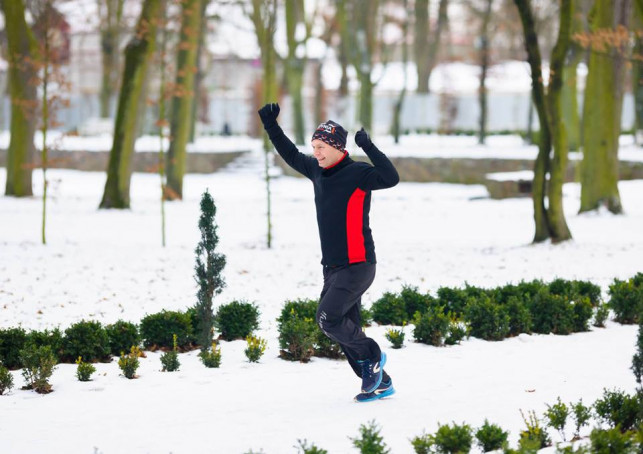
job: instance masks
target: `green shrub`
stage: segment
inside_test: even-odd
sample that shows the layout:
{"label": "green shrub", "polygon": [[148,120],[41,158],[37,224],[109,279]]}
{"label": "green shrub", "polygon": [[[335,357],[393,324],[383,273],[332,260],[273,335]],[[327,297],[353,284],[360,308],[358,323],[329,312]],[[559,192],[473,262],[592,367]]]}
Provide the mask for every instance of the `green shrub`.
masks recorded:
{"label": "green shrub", "polygon": [[247,347],[244,352],[249,362],[258,362],[265,352],[267,345],[267,341],[261,338],[253,336],[248,336],[246,339],[247,343]]}
{"label": "green shrub", "polygon": [[259,310],[254,304],[243,301],[233,301],[231,303],[219,306],[214,319],[215,326],[225,340],[244,339],[259,328]]}
{"label": "green shrub", "polygon": [[465,424],[459,425],[454,423],[451,425],[440,425],[434,437],[434,442],[438,453],[447,454],[461,454],[470,452],[473,437],[471,427]]}
{"label": "green shrub", "polygon": [[605,327],[605,323],[608,319],[609,315],[609,306],[605,303],[597,306],[595,312],[594,317],[594,321],[593,326],[603,328]]}
{"label": "green shrub", "polygon": [[91,375],[97,371],[94,365],[90,363],[86,363],[82,361],[82,357],[78,357],[76,361],[77,367],[76,376],[79,381],[91,381]]}
{"label": "green shrub", "polygon": [[[277,318],[280,333],[284,327],[283,322],[291,320],[294,317],[302,320],[311,325],[304,331],[310,333],[312,337],[313,356],[337,359],[344,356],[339,344],[327,337],[321,330],[315,322],[316,313],[318,304],[317,300],[307,299],[298,299],[300,300],[287,301],[283,308],[278,319]],[[293,340],[297,343],[301,342],[305,345],[307,343],[300,338],[296,336]],[[284,328],[289,331],[294,327],[291,323]],[[297,325],[300,329],[304,328],[303,322]],[[290,335],[296,334],[296,332],[290,332],[286,337]],[[282,350],[288,347],[281,346]]]}
{"label": "green shrub", "polygon": [[509,329],[508,336],[516,336],[522,333],[531,333],[533,323],[531,314],[528,307],[516,296],[510,296],[505,304],[501,305],[509,318]]}
{"label": "green shrub", "polygon": [[409,321],[404,300],[398,295],[386,291],[382,297],[377,300],[372,304],[371,311],[373,321],[382,325],[396,325],[400,326]]}
{"label": "green shrub", "polygon": [[510,319],[503,307],[493,302],[489,297],[485,295],[477,299],[470,298],[467,302],[464,314],[465,319],[469,326],[471,336],[487,340],[503,340],[509,333],[510,327],[509,323]]}
{"label": "green shrub", "polygon": [[494,298],[498,304],[506,304],[512,296],[521,301],[527,305],[534,297],[538,293],[543,290],[548,290],[548,287],[540,280],[534,280],[532,281],[522,281],[516,285],[510,284],[500,287],[494,290]]}
{"label": "green shrub", "polygon": [[8,368],[7,368],[0,364],[0,395],[3,395],[5,391],[11,390],[14,385],[13,381],[13,377]]}
{"label": "green shrub", "polygon": [[618,428],[623,432],[629,431],[638,425],[639,415],[639,403],[636,395],[629,395],[621,391],[616,390],[612,391],[605,389],[602,398],[597,400],[594,405],[596,413],[602,421],[610,425],[611,428]]}
{"label": "green shrub", "polygon": [[45,394],[52,391],[52,387],[49,380],[55,369],[57,359],[50,346],[42,346],[38,347],[33,344],[26,344],[24,348],[19,352],[20,360],[23,365],[23,370],[22,375],[26,383],[25,389],[32,389],[41,394]]}
{"label": "green shrub", "polygon": [[402,348],[404,341],[405,335],[404,328],[400,329],[395,329],[391,328],[386,331],[385,335],[386,339],[390,341],[393,349],[398,349]]}
{"label": "green shrub", "polygon": [[135,324],[121,320],[119,320],[113,324],[107,325],[105,328],[109,339],[110,351],[112,355],[119,356],[122,352],[127,351],[133,346],[137,346],[140,345],[141,341],[138,328]]}
{"label": "green shrub", "polygon": [[469,296],[465,290],[446,287],[440,287],[437,292],[437,305],[438,305],[444,308],[445,312],[450,312],[459,317],[463,316]]}
{"label": "green shrub", "polygon": [[435,346],[442,346],[449,333],[450,321],[449,315],[445,314],[441,307],[432,307],[423,314],[417,312],[413,321],[414,327],[413,335],[416,341]]}
{"label": "green shrub", "polygon": [[319,330],[313,319],[307,318],[300,318],[293,311],[292,315],[279,323],[279,334],[280,356],[285,359],[293,361],[308,362],[314,353],[314,346],[316,337]]}
{"label": "green shrub", "polygon": [[211,349],[203,350],[199,353],[199,357],[204,365],[208,368],[216,368],[220,367],[221,359],[221,348],[213,341]]}
{"label": "green shrub", "polygon": [[591,418],[591,409],[583,404],[581,399],[576,403],[570,404],[575,424],[574,438],[580,438],[580,429],[585,426],[588,425]]}
{"label": "green shrub", "polygon": [[26,343],[31,343],[37,346],[45,346],[47,345],[51,347],[53,353],[59,358],[63,357],[64,353],[64,338],[62,333],[58,327],[52,330],[36,331],[30,331],[26,337]]}
{"label": "green shrub", "polygon": [[521,412],[522,417],[527,428],[520,433],[519,445],[523,450],[541,449],[551,445],[551,441],[546,430],[540,426],[540,423],[533,411],[528,413],[528,418]]}
{"label": "green shrub", "polygon": [[567,441],[566,440],[564,429],[569,415],[569,409],[565,403],[561,402],[560,397],[558,397],[557,402],[552,405],[547,405],[547,410],[545,414],[548,421],[548,425],[559,432],[563,441]]}
{"label": "green shrub", "polygon": [[481,449],[485,452],[487,452],[501,449],[507,445],[508,432],[504,431],[498,425],[492,424],[485,420],[484,424],[476,431],[475,436]]}
{"label": "green shrub", "polygon": [[328,454],[328,451],[320,448],[313,444],[309,445],[307,440],[298,440],[298,446],[295,446],[299,449],[297,454]]}
{"label": "green shrub", "polygon": [[164,311],[147,315],[141,320],[140,327],[140,335],[143,340],[143,347],[152,349],[173,347],[173,335],[177,334],[177,343],[178,347],[183,349],[188,348],[194,340],[194,335],[192,321],[191,317],[188,313],[176,311]]}
{"label": "green shrub", "polygon": [[110,348],[109,339],[106,331],[100,322],[96,321],[85,321],[83,320],[72,325],[65,330],[65,335],[63,341],[63,349],[64,353],[62,360],[66,362],[73,363],[80,356],[84,358],[86,362],[102,361],[106,361],[110,359]]}
{"label": "green shrub", "polygon": [[565,296],[551,294],[548,289],[542,289],[532,299],[529,307],[533,321],[533,331],[537,333],[546,334],[552,333],[563,335],[573,333],[576,322],[576,317],[573,306]]}
{"label": "green shrub", "polygon": [[587,297],[581,297],[573,303],[574,322],[573,320],[573,332],[583,332],[589,330],[589,324],[594,312],[594,308],[590,301]]}
{"label": "green shrub", "polygon": [[132,346],[128,354],[122,353],[119,359],[118,364],[124,376],[128,379],[133,379],[137,378],[136,371],[140,365],[139,358],[141,353],[140,348],[136,346]]}
{"label": "green shrub", "polygon": [[631,434],[623,433],[617,428],[613,428],[605,430],[596,428],[590,433],[591,448],[591,452],[597,454],[633,454],[639,452]]}
{"label": "green shrub", "polygon": [[163,366],[162,371],[174,372],[180,369],[180,363],[178,355],[177,337],[175,333],[173,336],[173,347],[171,351],[164,352],[161,356],[160,360]]}
{"label": "green shrub", "polygon": [[610,295],[609,306],[615,313],[615,320],[620,323],[627,324],[639,323],[639,315],[643,307],[643,285],[641,277],[642,273],[638,273],[636,276],[626,281],[615,279],[612,285],[609,286],[608,294]]}
{"label": "green shrub", "polygon": [[597,307],[602,303],[601,290],[600,286],[588,281],[574,281],[577,294],[581,297],[585,297],[588,298],[593,307]]}
{"label": "green shrub", "polygon": [[404,285],[399,296],[403,303],[406,316],[405,318],[405,322],[412,320],[416,312],[424,313],[432,306],[436,304],[436,301],[429,295],[420,293],[417,287],[406,285]]}
{"label": "green shrub", "polygon": [[468,335],[469,329],[466,322],[460,320],[455,318],[452,314],[448,314],[449,318],[449,326],[448,333],[444,341],[445,345],[453,345],[458,344]]}
{"label": "green shrub", "polygon": [[19,351],[25,346],[27,334],[20,326],[19,328],[0,329],[0,362],[10,370],[22,368],[22,363],[20,362]]}
{"label": "green shrub", "polygon": [[360,433],[359,437],[351,439],[355,447],[358,448],[361,454],[386,454],[390,452],[383,440],[383,438],[380,434],[380,429],[376,424],[374,420],[365,425],[361,425],[359,429]]}
{"label": "green shrub", "polygon": [[434,438],[431,434],[424,434],[421,436],[417,436],[411,439],[411,443],[416,454],[433,454]]}

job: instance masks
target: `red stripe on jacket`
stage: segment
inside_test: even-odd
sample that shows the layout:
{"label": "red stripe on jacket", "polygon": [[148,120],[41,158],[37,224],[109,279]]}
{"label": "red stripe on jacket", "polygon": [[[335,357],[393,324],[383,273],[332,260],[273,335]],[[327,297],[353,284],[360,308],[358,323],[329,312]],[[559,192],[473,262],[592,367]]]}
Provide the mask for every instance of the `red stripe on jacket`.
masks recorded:
{"label": "red stripe on jacket", "polygon": [[364,218],[364,203],[366,192],[358,188],[353,193],[348,201],[346,221],[347,234],[348,256],[349,263],[357,263],[366,261],[366,252],[364,242],[363,228]]}

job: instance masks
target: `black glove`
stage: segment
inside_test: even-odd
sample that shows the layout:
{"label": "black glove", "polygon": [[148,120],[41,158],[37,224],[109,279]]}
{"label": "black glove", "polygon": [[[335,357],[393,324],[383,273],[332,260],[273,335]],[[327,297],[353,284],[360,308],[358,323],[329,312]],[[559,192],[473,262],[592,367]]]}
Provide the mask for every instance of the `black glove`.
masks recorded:
{"label": "black glove", "polygon": [[355,141],[358,146],[364,150],[365,150],[371,147],[372,143],[368,134],[364,129],[363,126],[355,135]]}
{"label": "black glove", "polygon": [[257,111],[263,124],[265,129],[267,129],[277,124],[276,119],[280,111],[280,106],[276,103],[269,103],[264,106]]}

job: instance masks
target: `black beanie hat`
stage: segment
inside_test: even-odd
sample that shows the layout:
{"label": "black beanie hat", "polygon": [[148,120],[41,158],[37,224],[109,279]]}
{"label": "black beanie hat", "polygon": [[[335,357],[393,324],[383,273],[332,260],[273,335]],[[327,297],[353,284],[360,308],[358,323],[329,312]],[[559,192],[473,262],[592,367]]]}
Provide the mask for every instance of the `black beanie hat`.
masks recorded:
{"label": "black beanie hat", "polygon": [[341,151],[345,149],[347,138],[347,131],[340,125],[332,120],[328,120],[318,126],[312,137],[312,140],[318,139]]}

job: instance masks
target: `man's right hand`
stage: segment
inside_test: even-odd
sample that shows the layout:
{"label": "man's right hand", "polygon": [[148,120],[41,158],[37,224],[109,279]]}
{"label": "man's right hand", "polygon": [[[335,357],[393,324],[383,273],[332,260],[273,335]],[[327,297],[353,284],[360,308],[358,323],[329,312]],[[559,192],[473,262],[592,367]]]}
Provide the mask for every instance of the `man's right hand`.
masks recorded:
{"label": "man's right hand", "polygon": [[263,124],[265,129],[267,129],[277,124],[276,119],[280,111],[280,106],[276,103],[269,103],[259,109],[258,113]]}

